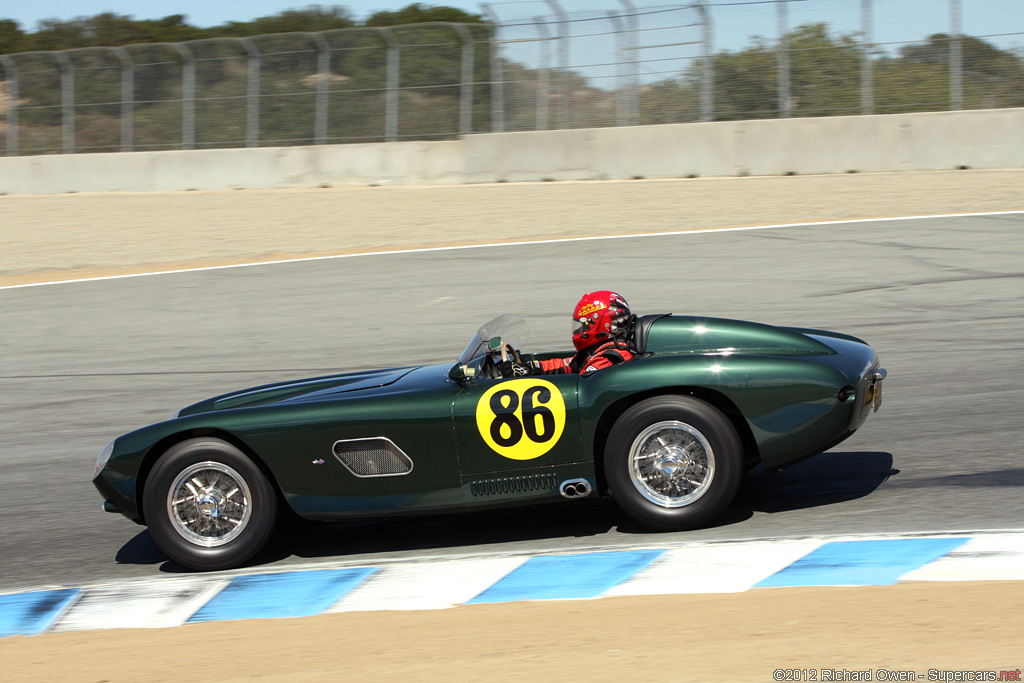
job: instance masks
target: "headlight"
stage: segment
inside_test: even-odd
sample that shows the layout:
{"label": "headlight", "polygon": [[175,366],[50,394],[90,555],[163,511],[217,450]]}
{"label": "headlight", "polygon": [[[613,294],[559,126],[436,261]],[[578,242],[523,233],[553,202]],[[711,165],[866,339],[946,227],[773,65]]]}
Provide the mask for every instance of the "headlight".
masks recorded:
{"label": "headlight", "polygon": [[96,461],[93,479],[97,477],[108,461],[113,452],[115,440],[109,442],[101,451]]}

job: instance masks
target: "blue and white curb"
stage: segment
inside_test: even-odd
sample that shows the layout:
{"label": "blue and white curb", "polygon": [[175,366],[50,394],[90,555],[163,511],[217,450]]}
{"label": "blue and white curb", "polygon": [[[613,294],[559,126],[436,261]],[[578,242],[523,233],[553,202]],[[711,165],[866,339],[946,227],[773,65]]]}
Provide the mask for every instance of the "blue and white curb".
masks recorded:
{"label": "blue and white curb", "polygon": [[941,581],[1024,580],[1024,531],[1007,532],[798,539],[665,545],[653,548],[513,556],[484,556],[455,559],[382,563],[377,566],[328,566],[280,572],[202,575],[77,588],[31,591],[0,595],[0,637],[117,628],[164,628],[205,621],[311,616],[320,614],[359,611],[440,609],[466,604],[667,594],[732,593],[769,587],[889,585],[902,582]]}

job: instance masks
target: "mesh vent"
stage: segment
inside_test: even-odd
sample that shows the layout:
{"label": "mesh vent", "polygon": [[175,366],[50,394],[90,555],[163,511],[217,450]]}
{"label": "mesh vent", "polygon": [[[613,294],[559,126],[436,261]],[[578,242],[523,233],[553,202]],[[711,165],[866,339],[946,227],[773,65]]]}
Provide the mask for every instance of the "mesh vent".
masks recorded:
{"label": "mesh vent", "polygon": [[335,442],[333,449],[334,455],[351,473],[358,477],[381,477],[405,475],[412,471],[413,461],[391,441],[382,437],[377,438],[346,440]]}

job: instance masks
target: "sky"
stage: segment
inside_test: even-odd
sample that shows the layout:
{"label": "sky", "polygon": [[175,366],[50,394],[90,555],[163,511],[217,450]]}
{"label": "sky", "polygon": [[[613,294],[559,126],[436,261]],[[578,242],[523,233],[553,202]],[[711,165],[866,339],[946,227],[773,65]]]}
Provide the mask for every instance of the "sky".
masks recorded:
{"label": "sky", "polygon": [[[131,16],[136,19],[153,19],[175,14],[186,15],[188,23],[202,28],[233,21],[244,21],[318,3],[301,0],[163,0],[149,3],[138,0],[44,0],[40,2],[19,2],[0,0],[0,18],[15,19],[27,32],[36,30],[38,20],[55,18],[65,20],[107,12]],[[948,32],[950,25],[950,0],[871,0],[874,18],[874,42],[883,43],[919,40],[933,33]],[[714,38],[716,49],[738,50],[746,46],[754,34],[774,38],[778,28],[777,5],[763,0],[711,0],[715,22]],[[959,0],[963,10],[963,31],[978,36],[993,35],[990,41],[1002,48],[1024,48],[1024,0]],[[842,33],[854,32],[860,29],[862,0],[791,0],[789,7],[789,27],[816,21],[826,22]],[[320,0],[322,5],[340,5],[348,9],[358,22],[377,11],[400,9],[414,0],[352,0],[342,1]],[[492,5],[503,18],[518,15],[529,17],[550,12],[541,0],[492,0]],[[559,0],[568,12],[584,9],[592,11],[621,7],[621,0]],[[472,13],[484,13],[478,0],[424,0],[421,4],[453,6]],[[687,0],[632,0],[637,7],[683,5]]]}

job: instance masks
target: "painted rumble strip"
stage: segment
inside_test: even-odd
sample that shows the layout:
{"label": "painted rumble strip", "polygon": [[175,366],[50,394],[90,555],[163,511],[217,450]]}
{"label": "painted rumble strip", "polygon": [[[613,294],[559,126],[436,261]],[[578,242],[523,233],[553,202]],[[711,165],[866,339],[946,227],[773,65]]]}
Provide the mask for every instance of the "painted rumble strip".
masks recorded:
{"label": "painted rumble strip", "polygon": [[1024,530],[998,532],[911,534],[881,537],[785,539],[665,545],[661,547],[583,553],[469,557],[443,560],[410,560],[373,566],[323,566],[283,572],[205,574],[126,583],[0,595],[0,636],[117,628],[170,627],[215,620],[311,616],[326,613],[378,610],[440,609],[460,605],[526,600],[579,599],[631,595],[739,592],[781,586],[884,585],[912,581],[1024,580]]}
{"label": "painted rumble strip", "polygon": [[43,591],[0,596],[0,637],[18,634],[32,635],[47,630],[78,594],[79,590],[65,590]]}
{"label": "painted rumble strip", "polygon": [[488,603],[527,600],[596,598],[615,586],[630,579],[666,552],[655,550],[579,554],[573,555],[534,557],[473,599],[469,603]]}
{"label": "painted rumble strip", "polygon": [[773,575],[757,583],[754,587],[867,585],[889,585],[897,583],[901,576],[943,556],[965,543],[967,538],[918,538],[912,539],[869,540],[827,543]]}
{"label": "painted rumble strip", "polygon": [[114,625],[120,628],[151,628],[172,627],[181,625],[229,584],[229,578],[213,578],[203,576],[169,579],[125,586],[105,586],[88,589],[75,602],[72,608],[61,618],[52,630],[56,632],[106,629]]}
{"label": "painted rumble strip", "polygon": [[375,572],[375,568],[320,570],[241,576],[236,578],[186,621],[190,623],[237,619],[314,616],[323,612]]}

